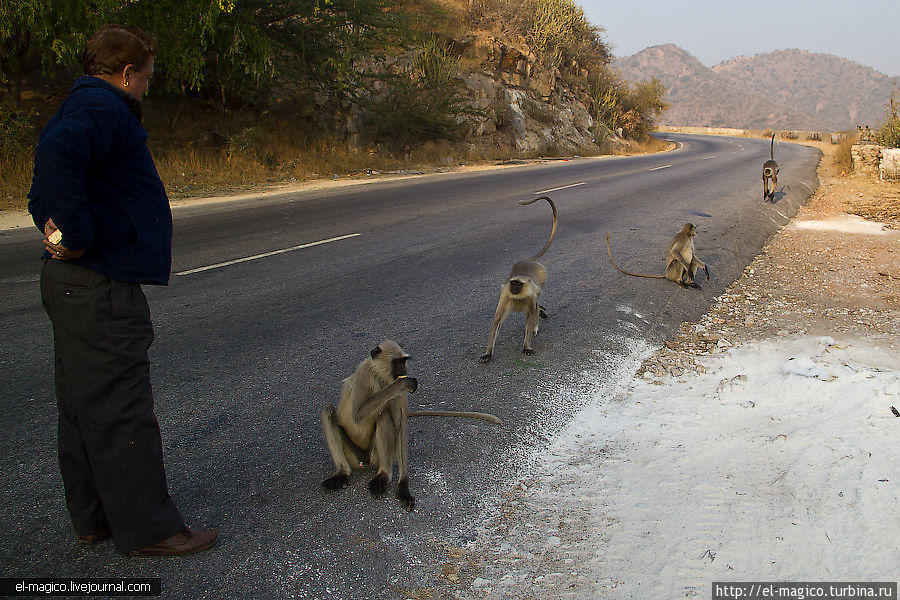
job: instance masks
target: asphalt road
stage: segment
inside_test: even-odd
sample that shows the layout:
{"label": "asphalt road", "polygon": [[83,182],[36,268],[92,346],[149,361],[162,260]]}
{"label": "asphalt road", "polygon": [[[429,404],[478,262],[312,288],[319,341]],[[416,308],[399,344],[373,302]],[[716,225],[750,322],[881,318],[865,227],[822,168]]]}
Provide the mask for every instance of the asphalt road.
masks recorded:
{"label": "asphalt road", "polygon": [[[150,357],[171,493],[190,526],[218,526],[221,536],[216,548],[189,558],[135,559],[118,555],[110,542],[85,549],[76,543],[66,513],[56,459],[51,334],[38,294],[40,238],[36,230],[0,232],[0,450],[3,481],[0,508],[0,577],[162,577],[163,598],[396,598],[434,587],[445,551],[476,536],[480,519],[525,459],[578,411],[577,393],[621,374],[618,366],[645,342],[657,346],[681,321],[697,319],[816,187],[817,150],[783,142],[775,148],[781,171],[775,204],[762,201],[761,166],[769,153],[768,140],[670,135],[683,145],[676,151],[647,156],[560,161],[461,174],[445,174],[185,208],[175,211],[175,272],[169,287],[146,287],[157,335]],[[348,489],[330,496],[318,487],[333,469],[320,432],[319,408],[337,400],[341,381],[384,338],[399,340],[414,357],[409,371],[420,380],[411,407],[492,411],[504,420],[502,427],[459,419],[417,418],[410,426],[411,491],[418,501],[416,512],[406,514],[392,495],[377,501],[366,494],[367,472],[354,477]],[[559,234],[542,261],[551,272],[541,300],[550,313],[534,343],[535,356],[521,355],[524,319],[512,315],[499,335],[493,364],[479,364],[501,284],[513,262],[532,255],[545,241],[552,221],[547,203],[518,206],[519,199],[550,195],[559,208]],[[696,248],[714,276],[700,291],[683,289],[669,282],[628,277],[615,271],[606,257],[605,234],[610,231],[619,265],[641,272],[661,272],[664,246],[687,220],[697,225]]]}

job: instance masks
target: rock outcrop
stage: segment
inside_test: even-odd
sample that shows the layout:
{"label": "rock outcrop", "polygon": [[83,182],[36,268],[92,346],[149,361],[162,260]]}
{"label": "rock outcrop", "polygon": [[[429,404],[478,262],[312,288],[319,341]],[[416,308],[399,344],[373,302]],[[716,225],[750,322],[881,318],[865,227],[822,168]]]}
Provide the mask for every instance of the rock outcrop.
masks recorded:
{"label": "rock outcrop", "polygon": [[[602,136],[610,146],[621,145],[621,140],[592,119],[589,98],[566,85],[558,68],[542,65],[535,54],[524,43],[517,46],[494,37],[477,37],[473,35],[449,41],[449,46],[466,66],[457,79],[462,96],[469,99],[468,108],[474,109],[471,114],[460,115],[457,120],[466,143],[471,150],[488,151],[492,148],[511,149],[523,156],[574,154],[588,152],[597,153],[596,139]],[[358,111],[352,111],[345,126],[348,142],[357,147],[365,142]],[[396,73],[410,65],[409,57],[395,57],[380,67]],[[371,90],[377,94],[390,94],[382,85]]]}

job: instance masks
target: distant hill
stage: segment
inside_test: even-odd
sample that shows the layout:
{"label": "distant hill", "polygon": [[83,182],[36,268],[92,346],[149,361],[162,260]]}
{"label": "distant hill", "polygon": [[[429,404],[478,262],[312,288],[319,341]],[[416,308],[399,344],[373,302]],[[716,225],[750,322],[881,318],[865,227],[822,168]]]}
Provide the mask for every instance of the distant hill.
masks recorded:
{"label": "distant hill", "polygon": [[883,120],[893,81],[898,80],[852,61],[827,54],[819,54],[796,50],[780,50],[751,57],[734,58],[709,68],[678,46],[669,44],[648,48],[631,56],[615,60],[615,66],[626,79],[636,81],[658,77],[667,90],[667,100],[672,106],[662,118],[663,124],[698,126],[737,127],[756,129],[846,130],[863,123],[873,126]]}

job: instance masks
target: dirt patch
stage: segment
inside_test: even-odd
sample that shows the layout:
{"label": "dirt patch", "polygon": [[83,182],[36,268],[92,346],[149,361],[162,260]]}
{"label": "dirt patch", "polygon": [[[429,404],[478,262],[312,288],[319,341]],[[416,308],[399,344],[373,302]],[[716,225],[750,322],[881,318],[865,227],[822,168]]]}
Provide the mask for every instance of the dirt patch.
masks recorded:
{"label": "dirt patch", "polygon": [[790,224],[772,238],[737,281],[728,287],[701,321],[683,323],[678,334],[643,364],[639,373],[645,377],[676,375],[695,367],[692,356],[720,351],[744,341],[802,334],[832,336],[838,338],[864,338],[889,348],[899,347],[897,333],[900,329],[900,183],[879,181],[866,176],[842,174],[834,164],[835,145],[811,143],[825,152],[818,170],[821,186]]}

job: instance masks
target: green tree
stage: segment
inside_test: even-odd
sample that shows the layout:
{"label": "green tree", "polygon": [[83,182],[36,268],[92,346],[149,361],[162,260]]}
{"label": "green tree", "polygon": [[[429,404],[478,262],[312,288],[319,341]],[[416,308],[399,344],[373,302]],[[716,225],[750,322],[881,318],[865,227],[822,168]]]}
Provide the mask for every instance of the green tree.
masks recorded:
{"label": "green tree", "polygon": [[77,0],[0,0],[0,76],[7,75],[12,85],[11,101],[17,109],[21,103],[21,90],[25,61],[30,52],[37,52],[45,69],[50,69],[53,65],[69,63],[80,55],[88,36],[117,12],[121,5],[120,0],[95,0],[90,3]]}
{"label": "green tree", "polygon": [[408,43],[405,13],[399,0],[286,0],[280,3],[259,2],[267,7],[260,11],[260,22],[278,52],[284,75],[304,82],[337,98],[353,97],[363,86],[364,78],[358,67],[363,59],[374,63],[381,59],[386,48],[404,46]]}
{"label": "green tree", "polygon": [[621,81],[618,75],[608,67],[604,66],[595,72],[591,73],[588,78],[587,92],[591,102],[592,117],[595,122],[594,131],[595,141],[601,145],[607,138],[608,132],[613,132],[619,127],[622,114],[621,107],[621,97],[628,94],[627,84]]}
{"label": "green tree", "polygon": [[885,147],[894,148],[900,148],[900,104],[895,97],[898,90],[894,89],[892,92],[888,103],[884,122],[877,135],[878,142]]}
{"label": "green tree", "polygon": [[530,21],[527,36],[529,43],[557,67],[562,67],[569,61],[574,60],[587,66],[595,62],[604,63],[609,61],[609,49],[601,38],[604,29],[591,24],[587,19],[582,8],[570,0],[529,0],[525,3]]}
{"label": "green tree", "polygon": [[457,79],[460,67],[459,59],[432,38],[417,50],[410,69],[388,80],[390,91],[386,96],[372,99],[361,98],[361,102],[369,114],[368,127],[371,138],[398,146],[429,140],[459,138],[460,117],[464,115],[479,115],[478,111],[469,107],[468,99],[459,92]]}
{"label": "green tree", "polygon": [[135,0],[126,3],[117,17],[126,23],[136,25],[153,34],[159,45],[157,62],[161,76],[169,88],[182,92],[199,89],[204,79],[209,47],[225,17],[236,10],[236,4],[229,0]]}
{"label": "green tree", "polygon": [[669,104],[665,101],[665,88],[659,80],[655,77],[648,81],[636,83],[627,95],[621,98],[621,106],[622,118],[621,125],[630,138],[643,139],[657,126],[659,117],[669,108]]}

